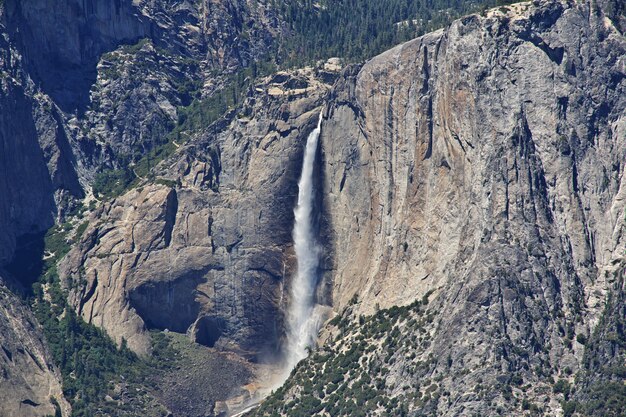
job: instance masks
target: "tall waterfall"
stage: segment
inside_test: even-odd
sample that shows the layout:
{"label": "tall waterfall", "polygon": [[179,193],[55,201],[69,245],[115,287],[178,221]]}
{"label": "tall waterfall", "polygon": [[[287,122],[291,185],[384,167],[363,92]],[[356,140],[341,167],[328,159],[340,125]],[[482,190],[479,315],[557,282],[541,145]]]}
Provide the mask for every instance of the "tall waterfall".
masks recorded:
{"label": "tall waterfall", "polygon": [[320,113],[317,126],[308,136],[304,156],[301,175],[298,185],[299,189],[297,206],[294,210],[295,220],[293,231],[294,246],[297,259],[297,272],[291,283],[290,292],[290,304],[287,310],[287,336],[283,351],[283,359],[280,370],[269,377],[268,384],[258,396],[242,406],[233,417],[238,417],[258,406],[259,402],[273,390],[282,385],[298,362],[307,356],[307,348],[313,345],[325,315],[322,307],[315,304],[315,293],[319,275],[319,261],[321,250],[316,238],[315,216],[315,192],[313,184],[315,161],[321,129],[322,113]]}
{"label": "tall waterfall", "polygon": [[287,375],[296,364],[307,355],[307,348],[313,344],[319,330],[320,320],[314,309],[314,295],[319,275],[319,258],[321,250],[316,239],[316,231],[314,225],[314,214],[315,192],[313,184],[313,176],[319,136],[321,131],[322,114],[320,114],[316,129],[308,135],[304,156],[301,176],[298,184],[299,190],[297,206],[294,211],[295,221],[293,232],[294,243],[297,260],[297,273],[291,284],[291,303],[288,310],[287,323],[287,342],[285,352],[285,371]]}

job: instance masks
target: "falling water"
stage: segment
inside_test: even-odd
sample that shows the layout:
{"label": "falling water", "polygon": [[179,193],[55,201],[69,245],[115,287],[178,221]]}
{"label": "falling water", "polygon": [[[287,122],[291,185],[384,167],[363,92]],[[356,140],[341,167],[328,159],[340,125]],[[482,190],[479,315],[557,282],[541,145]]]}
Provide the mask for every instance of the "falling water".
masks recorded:
{"label": "falling water", "polygon": [[322,120],[321,112],[316,129],[308,136],[305,150],[301,176],[298,184],[299,190],[297,206],[294,211],[295,221],[293,232],[294,243],[297,260],[297,273],[291,284],[291,303],[288,310],[287,323],[287,342],[285,352],[285,369],[287,373],[302,359],[307,356],[307,348],[313,344],[318,332],[320,323],[317,314],[314,314],[314,294],[318,279],[318,271],[320,251],[316,238],[313,215],[315,199],[313,183],[313,174]]}
{"label": "falling water", "polygon": [[234,410],[232,416],[237,417],[257,407],[262,399],[284,383],[291,371],[299,361],[307,356],[307,348],[313,345],[321,325],[325,317],[324,309],[316,304],[314,295],[319,275],[319,260],[321,249],[316,240],[316,231],[314,219],[315,192],[313,184],[313,175],[319,138],[321,130],[322,114],[320,114],[316,129],[308,136],[303,160],[301,176],[298,184],[299,190],[297,206],[294,211],[295,219],[293,235],[297,264],[297,273],[291,282],[290,291],[290,303],[287,313],[287,335],[282,365],[279,372],[271,375],[268,381],[268,385],[258,392],[256,397]]}

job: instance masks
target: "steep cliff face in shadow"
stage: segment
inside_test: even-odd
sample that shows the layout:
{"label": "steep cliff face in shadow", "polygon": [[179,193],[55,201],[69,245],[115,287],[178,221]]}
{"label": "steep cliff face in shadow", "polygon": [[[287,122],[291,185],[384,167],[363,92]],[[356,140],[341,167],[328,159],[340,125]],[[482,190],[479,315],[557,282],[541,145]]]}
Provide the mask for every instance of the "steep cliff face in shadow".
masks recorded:
{"label": "steep cliff face in shadow", "polygon": [[0,201],[0,222],[3,232],[0,238],[0,266],[8,263],[14,254],[16,237],[43,231],[52,225],[57,217],[57,204],[67,196],[82,197],[83,192],[74,168],[75,160],[61,114],[50,98],[40,92],[26,70],[22,56],[7,34],[8,17],[3,9],[0,13],[0,31],[4,35],[0,41],[2,48],[0,60],[0,144],[2,151],[0,155],[0,170],[3,174],[0,180],[0,191],[3,197]]}
{"label": "steep cliff face in shadow", "polygon": [[[0,86],[0,228],[0,316],[0,345],[3,351],[0,367],[3,377],[0,383],[1,401],[0,414],[10,416],[41,416],[55,413],[55,406],[51,398],[59,404],[63,415],[69,415],[69,408],[61,389],[60,375],[49,354],[40,328],[29,309],[7,289],[6,282],[10,282],[12,288],[20,288],[22,284],[9,277],[3,269],[12,260],[21,236],[40,234],[54,224],[57,214],[57,203],[67,195],[81,196],[82,191],[73,167],[73,158],[64,129],[49,99],[36,94],[36,88],[25,71],[22,58],[7,34],[7,17],[4,10],[0,10]],[[27,269],[31,265],[22,265],[21,269]]]}
{"label": "steep cliff face in shadow", "polygon": [[68,0],[60,1],[37,0],[27,2],[8,0],[5,4],[9,32],[12,39],[19,47],[20,51],[25,58],[27,68],[33,79],[40,83],[43,91],[52,97],[56,104],[65,111],[74,111],[78,108],[83,109],[88,105],[90,88],[96,78],[96,65],[102,53],[113,49],[121,43],[130,43],[150,34],[150,23],[131,2],[118,0],[109,2]]}

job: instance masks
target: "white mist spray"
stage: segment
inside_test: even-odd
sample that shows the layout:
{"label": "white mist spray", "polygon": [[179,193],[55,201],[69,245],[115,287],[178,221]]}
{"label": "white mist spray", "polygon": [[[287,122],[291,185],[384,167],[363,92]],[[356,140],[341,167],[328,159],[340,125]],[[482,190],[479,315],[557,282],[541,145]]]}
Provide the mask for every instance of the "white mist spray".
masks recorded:
{"label": "white mist spray", "polygon": [[297,273],[291,284],[291,303],[288,310],[287,323],[287,342],[285,352],[285,371],[287,375],[296,364],[307,355],[307,348],[313,344],[319,330],[320,322],[318,315],[314,313],[314,295],[318,279],[318,273],[320,250],[315,235],[313,214],[315,199],[313,181],[313,175],[319,137],[321,130],[322,114],[320,113],[319,119],[316,129],[308,135],[304,156],[301,176],[298,184],[299,190],[297,206],[294,211],[295,221],[293,232],[294,243],[297,260]]}

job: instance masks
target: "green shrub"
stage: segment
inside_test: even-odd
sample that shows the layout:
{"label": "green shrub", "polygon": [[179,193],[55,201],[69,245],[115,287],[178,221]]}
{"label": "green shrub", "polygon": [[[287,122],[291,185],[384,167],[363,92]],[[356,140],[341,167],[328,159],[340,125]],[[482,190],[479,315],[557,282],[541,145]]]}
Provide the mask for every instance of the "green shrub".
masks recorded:
{"label": "green shrub", "polygon": [[155,184],[163,185],[167,187],[174,188],[178,185],[178,182],[173,180],[161,178],[158,178],[155,182]]}
{"label": "green shrub", "polygon": [[562,404],[563,412],[563,416],[566,417],[571,417],[575,413],[577,406],[577,402],[565,401]]}
{"label": "green shrub", "polygon": [[124,169],[112,170],[105,170],[97,174],[93,183],[92,188],[94,195],[100,198],[113,198],[122,194],[135,179],[137,177],[132,170],[128,168],[122,168]]}
{"label": "green shrub", "polygon": [[87,221],[85,221],[78,226],[76,230],[76,240],[80,240],[80,239],[84,233],[87,228],[89,224],[89,222]]}
{"label": "green shrub", "polygon": [[567,401],[568,397],[569,399],[569,395],[571,388],[570,384],[567,380],[561,379],[560,379],[554,384],[553,388],[553,392],[556,393],[562,393]]}

